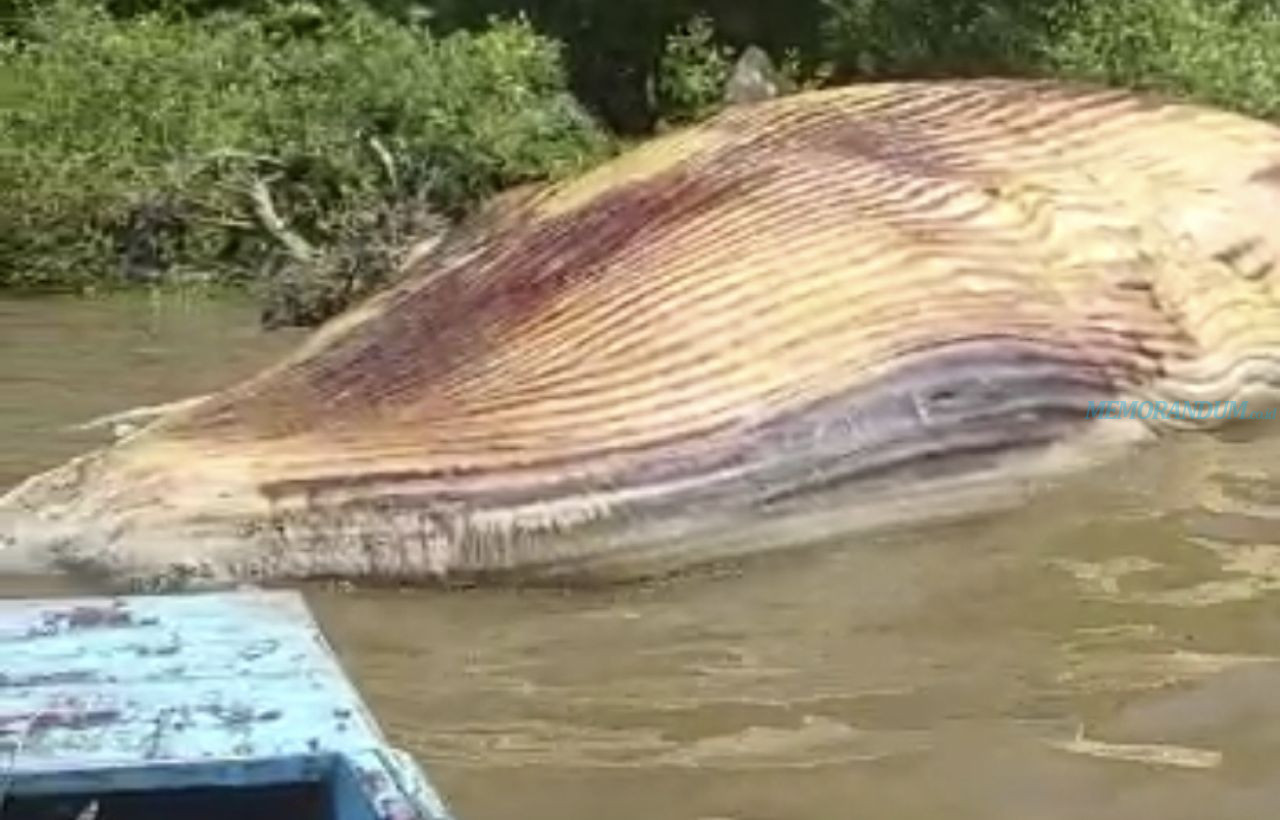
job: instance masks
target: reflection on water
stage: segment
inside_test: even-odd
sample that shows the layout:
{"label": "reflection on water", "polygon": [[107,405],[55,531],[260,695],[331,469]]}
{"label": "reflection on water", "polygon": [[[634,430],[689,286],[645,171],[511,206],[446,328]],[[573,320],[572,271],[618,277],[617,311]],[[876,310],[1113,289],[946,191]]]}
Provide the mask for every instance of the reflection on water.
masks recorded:
{"label": "reflection on water", "polygon": [[[1192,436],[1163,444],[1102,473],[1067,481],[1027,509],[961,525],[871,539],[819,553],[782,556],[659,584],[586,591],[309,591],[312,604],[396,743],[418,754],[464,820],[491,818],[757,820],[768,818],[1195,818],[1270,818],[1280,803],[1280,461],[1280,432],[1258,423],[1227,441]],[[61,426],[106,412],[204,390],[274,356],[244,310],[213,306],[187,311],[181,321],[154,318],[154,307],[0,302],[0,482],[49,464],[86,444]],[[69,587],[0,580],[0,595]]]}

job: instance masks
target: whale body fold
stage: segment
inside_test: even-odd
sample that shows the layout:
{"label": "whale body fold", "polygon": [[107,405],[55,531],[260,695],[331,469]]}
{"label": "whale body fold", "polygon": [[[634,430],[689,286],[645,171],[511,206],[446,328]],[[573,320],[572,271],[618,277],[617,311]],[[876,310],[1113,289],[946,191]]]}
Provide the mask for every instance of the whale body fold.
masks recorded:
{"label": "whale body fold", "polygon": [[1089,404],[1116,399],[1272,402],[1280,384],[1280,128],[1223,111],[1110,90],[1026,80],[880,83],[802,94],[732,109],[702,125],[657,139],[579,178],[527,194],[477,219],[412,266],[402,283],[330,322],[284,361],[247,381],[168,413],[127,439],[25,482],[0,500],[0,565],[66,569],[151,585],[328,576],[401,581],[629,577],[753,552],[849,538],[863,531],[1017,504],[1044,479],[1095,463],[1169,430],[1217,421],[1090,419]]}

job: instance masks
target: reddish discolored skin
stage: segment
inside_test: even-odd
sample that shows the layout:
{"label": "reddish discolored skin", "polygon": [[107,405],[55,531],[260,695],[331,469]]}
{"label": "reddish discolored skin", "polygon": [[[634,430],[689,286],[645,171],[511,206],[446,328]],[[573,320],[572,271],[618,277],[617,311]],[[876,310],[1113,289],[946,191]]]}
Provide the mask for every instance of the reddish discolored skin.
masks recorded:
{"label": "reddish discolored skin", "polygon": [[1017,503],[1026,476],[1077,468],[1160,433],[1161,423],[1090,421],[1089,402],[1141,396],[1167,400],[1269,398],[1280,379],[1280,306],[1276,285],[1280,128],[1227,113],[1127,93],[1036,82],[986,80],[856,86],[736,108],[702,126],[662,138],[577,180],[517,199],[420,259],[404,283],[332,322],[280,366],[160,420],[131,440],[31,482],[8,496],[10,555],[118,577],[167,582],[326,575],[403,580],[635,575],[733,555],[849,536],[876,527]]}

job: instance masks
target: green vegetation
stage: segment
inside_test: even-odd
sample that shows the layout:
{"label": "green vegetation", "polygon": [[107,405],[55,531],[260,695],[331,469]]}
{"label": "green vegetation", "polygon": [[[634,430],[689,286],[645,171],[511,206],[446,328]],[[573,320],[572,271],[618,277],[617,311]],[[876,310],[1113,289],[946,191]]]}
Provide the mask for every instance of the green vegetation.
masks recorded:
{"label": "green vegetation", "polygon": [[674,124],[692,122],[705,117],[717,109],[723,100],[725,85],[733,71],[733,53],[731,49],[716,42],[716,34],[713,23],[705,15],[693,18],[670,35],[665,44],[656,73],[656,100],[666,120]]}
{"label": "green vegetation", "polygon": [[1045,50],[1047,66],[1057,74],[1164,92],[1239,110],[1265,118],[1280,118],[1280,0],[1126,0],[1115,3],[1074,2],[1061,4],[1052,19],[1054,35]]}
{"label": "green vegetation", "polygon": [[832,15],[824,21],[825,54],[851,73],[866,77],[941,76],[1006,74],[1064,77],[1154,90],[1229,107],[1260,116],[1280,115],[1280,2],[1269,0],[954,0],[824,0]]}
{"label": "green vegetation", "polygon": [[612,152],[616,134],[632,137],[703,118],[719,107],[734,62],[749,44],[773,54],[790,84],[879,78],[1007,74],[1068,77],[1148,88],[1272,117],[1280,115],[1280,0],[611,0],[0,0],[0,288],[78,288],[141,281],[210,281],[263,289],[273,315],[291,321],[317,321],[381,282],[407,243],[440,230],[502,187],[567,174]]}
{"label": "green vegetation", "polygon": [[152,13],[120,20],[89,4],[58,0],[25,20],[22,39],[7,42],[0,91],[0,285],[76,287],[103,281],[194,278],[244,282],[261,277],[296,289],[298,264],[339,278],[313,297],[321,315],[375,282],[382,250],[436,220],[458,215],[501,187],[571,171],[608,150],[609,141],[566,93],[556,45],[517,21],[439,38],[352,5],[321,15],[293,7],[258,16],[224,12],[199,19],[166,18]]}

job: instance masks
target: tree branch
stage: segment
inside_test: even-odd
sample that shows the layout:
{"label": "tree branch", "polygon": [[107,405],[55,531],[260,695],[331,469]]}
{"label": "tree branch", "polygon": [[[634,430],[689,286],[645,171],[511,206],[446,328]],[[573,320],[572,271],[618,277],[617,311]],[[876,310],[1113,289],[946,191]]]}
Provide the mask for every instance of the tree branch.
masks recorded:
{"label": "tree branch", "polygon": [[292,230],[276,210],[267,184],[263,179],[259,178],[254,180],[250,187],[249,194],[254,216],[261,228],[269,234],[284,247],[291,257],[300,262],[306,262],[314,259],[315,251],[308,242]]}

